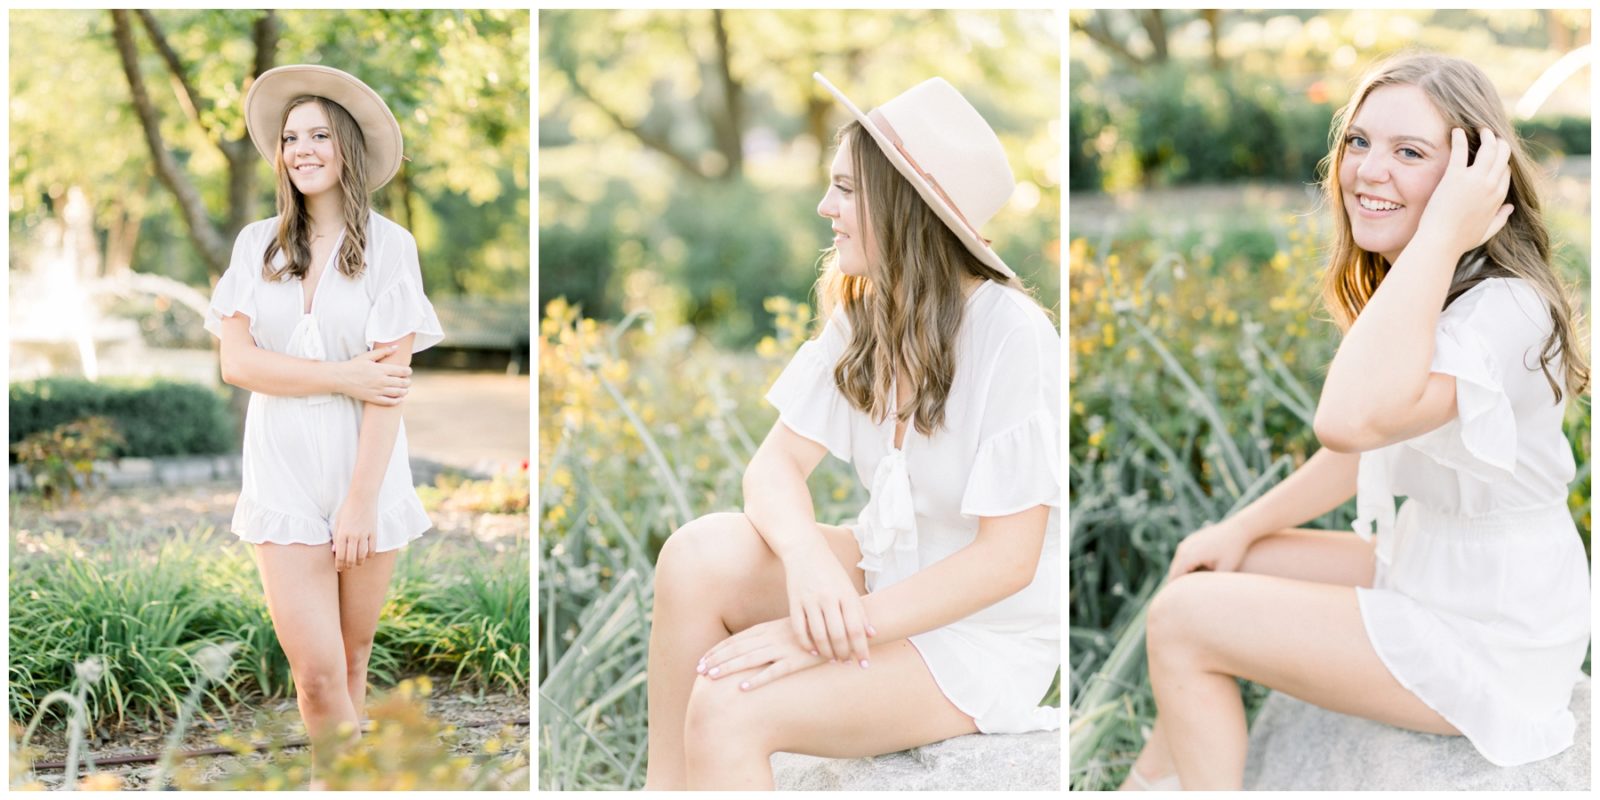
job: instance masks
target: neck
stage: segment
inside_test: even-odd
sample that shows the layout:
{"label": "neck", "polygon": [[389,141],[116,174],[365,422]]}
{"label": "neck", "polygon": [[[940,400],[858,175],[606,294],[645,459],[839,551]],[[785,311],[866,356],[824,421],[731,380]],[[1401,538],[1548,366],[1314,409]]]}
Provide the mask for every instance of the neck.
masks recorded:
{"label": "neck", "polygon": [[305,195],[305,204],[315,232],[332,237],[344,224],[344,216],[341,196],[336,188],[314,195]]}

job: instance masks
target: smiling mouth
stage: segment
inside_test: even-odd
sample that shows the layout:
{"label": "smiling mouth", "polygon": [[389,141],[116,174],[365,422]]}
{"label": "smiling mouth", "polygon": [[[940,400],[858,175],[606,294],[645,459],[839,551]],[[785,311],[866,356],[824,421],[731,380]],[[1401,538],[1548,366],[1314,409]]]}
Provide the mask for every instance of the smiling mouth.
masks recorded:
{"label": "smiling mouth", "polygon": [[296,167],[294,171],[304,173],[320,169],[324,166],[320,164],[304,164]]}
{"label": "smiling mouth", "polygon": [[1370,211],[1390,211],[1404,208],[1403,205],[1387,201],[1379,200],[1363,195],[1357,195],[1358,202],[1361,207]]}

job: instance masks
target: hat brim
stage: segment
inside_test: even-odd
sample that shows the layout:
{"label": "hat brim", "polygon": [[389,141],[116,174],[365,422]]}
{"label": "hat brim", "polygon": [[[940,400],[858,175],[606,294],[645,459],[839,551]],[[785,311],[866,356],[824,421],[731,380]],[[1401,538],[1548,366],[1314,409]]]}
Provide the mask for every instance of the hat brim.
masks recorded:
{"label": "hat brim", "polygon": [[291,65],[271,69],[256,78],[245,97],[245,114],[248,133],[258,150],[269,164],[275,164],[284,108],[294,98],[304,95],[313,95],[333,101],[348,111],[362,131],[366,152],[367,191],[372,192],[383,186],[398,173],[402,161],[403,141],[398,121],[381,97],[362,81],[343,71],[319,65]]}
{"label": "hat brim", "polygon": [[958,214],[920,172],[914,168],[884,131],[866,114],[819,72],[814,72],[813,77],[827,89],[854,117],[873,138],[882,152],[927,204],[972,254],[985,264],[1011,278],[1017,274],[1000,258],[996,251],[969,229]]}

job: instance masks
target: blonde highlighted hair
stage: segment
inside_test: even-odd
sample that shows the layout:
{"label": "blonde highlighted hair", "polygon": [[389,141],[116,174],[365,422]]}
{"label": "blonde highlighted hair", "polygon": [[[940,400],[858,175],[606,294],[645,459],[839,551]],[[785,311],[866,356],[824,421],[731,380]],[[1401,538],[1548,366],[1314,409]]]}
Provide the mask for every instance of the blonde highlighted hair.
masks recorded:
{"label": "blonde highlighted hair", "polygon": [[[1510,123],[1496,90],[1483,71],[1463,59],[1428,53],[1406,53],[1378,63],[1364,75],[1348,103],[1335,114],[1330,133],[1330,153],[1321,163],[1325,201],[1336,217],[1322,292],[1325,304],[1341,331],[1348,330],[1392,265],[1381,255],[1363,250],[1355,242],[1343,200],[1339,169],[1346,152],[1348,130],[1363,101],[1377,88],[1393,85],[1415,86],[1427,95],[1449,128],[1463,128],[1472,154],[1480,141],[1479,128],[1486,128],[1511,146],[1509,191],[1506,199],[1515,209],[1504,227],[1485,244],[1462,255],[1445,298],[1445,307],[1473,286],[1493,276],[1522,278],[1538,292],[1549,308],[1554,328],[1540,350],[1539,363],[1558,403],[1564,389],[1576,397],[1588,391],[1589,365],[1579,330],[1580,322],[1566,288],[1552,270],[1550,236],[1543,217],[1533,164]],[[1550,370],[1555,361],[1563,368],[1561,381]]]}

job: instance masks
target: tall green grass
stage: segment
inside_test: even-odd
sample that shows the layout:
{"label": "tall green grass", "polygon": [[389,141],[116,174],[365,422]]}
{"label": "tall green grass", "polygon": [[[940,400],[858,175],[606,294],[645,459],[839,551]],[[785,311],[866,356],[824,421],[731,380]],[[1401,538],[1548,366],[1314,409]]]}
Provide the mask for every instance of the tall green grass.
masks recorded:
{"label": "tall green grass", "polygon": [[[1121,784],[1155,717],[1144,655],[1144,615],[1181,537],[1246,505],[1300,465],[1317,447],[1310,427],[1323,372],[1338,342],[1333,324],[1320,319],[1316,290],[1319,233],[1314,219],[1237,220],[1243,230],[1172,232],[1131,231],[1122,237],[1072,241],[1070,264],[1072,378],[1069,678],[1070,682],[1069,783],[1073,790],[1106,790]],[[1580,467],[1569,503],[1587,547],[1589,536],[1589,400],[1570,404],[1565,428]],[[1313,527],[1349,530],[1353,503],[1309,523]],[[1266,691],[1247,684],[1244,700],[1252,717]],[[1263,241],[1269,247],[1235,247],[1229,243]]]}
{"label": "tall green grass", "polygon": [[[39,550],[14,554],[10,566],[10,718],[30,719],[48,693],[71,684],[78,663],[97,656],[105,672],[83,701],[93,724],[120,727],[130,721],[170,717],[182,708],[182,698],[202,671],[197,655],[210,645],[238,641],[232,673],[206,688],[204,708],[223,709],[257,696],[286,696],[294,689],[287,661],[278,645],[249,549],[207,526],[163,536],[158,546],[146,547],[114,530],[91,550],[57,533],[46,534]],[[523,537],[505,552],[470,552],[436,538],[417,541],[402,552],[374,641],[370,667],[372,685],[392,685],[405,674],[424,672],[448,677],[450,683],[522,691],[530,675],[528,541]]]}

